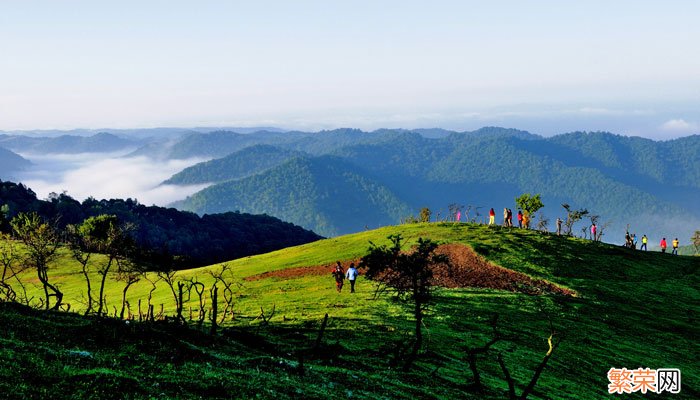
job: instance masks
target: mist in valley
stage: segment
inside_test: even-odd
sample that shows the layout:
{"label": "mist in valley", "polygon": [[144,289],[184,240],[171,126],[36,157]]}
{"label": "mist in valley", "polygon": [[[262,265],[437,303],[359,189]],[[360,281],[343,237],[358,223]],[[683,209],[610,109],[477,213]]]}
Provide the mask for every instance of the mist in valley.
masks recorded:
{"label": "mist in valley", "polygon": [[205,160],[204,158],[194,158],[182,160],[155,160],[144,156],[134,157],[125,157],[131,150],[110,153],[50,154],[40,154],[22,153],[21,155],[32,162],[32,166],[15,174],[13,178],[31,188],[39,198],[47,198],[50,192],[61,193],[65,191],[69,196],[81,201],[91,196],[97,199],[126,198],[137,199],[141,204],[150,205],[166,206],[175,201],[180,200],[208,186],[208,184],[202,184],[181,186],[177,185],[164,185],[160,183],[185,168]]}

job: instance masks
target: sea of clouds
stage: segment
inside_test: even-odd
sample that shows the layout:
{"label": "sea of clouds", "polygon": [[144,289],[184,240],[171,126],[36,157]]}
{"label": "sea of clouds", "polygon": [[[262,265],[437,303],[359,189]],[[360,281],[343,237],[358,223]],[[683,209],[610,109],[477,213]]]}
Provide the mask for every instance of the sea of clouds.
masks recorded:
{"label": "sea of clouds", "polygon": [[208,186],[207,184],[181,186],[175,185],[161,185],[162,182],[181,170],[204,160],[200,158],[181,160],[154,160],[147,157],[124,157],[124,152],[114,153],[46,154],[31,154],[25,153],[21,155],[33,163],[31,167],[17,175],[17,180],[23,183],[34,191],[40,199],[47,198],[50,192],[60,193],[65,192],[72,197],[81,201],[90,196],[97,199],[126,198],[137,199],[141,204],[165,206],[175,201],[180,200]]}

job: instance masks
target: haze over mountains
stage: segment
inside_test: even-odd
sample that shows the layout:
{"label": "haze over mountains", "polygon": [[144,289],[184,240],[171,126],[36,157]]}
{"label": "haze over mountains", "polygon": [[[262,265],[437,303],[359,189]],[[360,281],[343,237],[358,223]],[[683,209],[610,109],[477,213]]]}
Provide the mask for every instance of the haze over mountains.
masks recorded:
{"label": "haze over mountains", "polygon": [[[586,208],[609,224],[604,240],[618,242],[628,226],[639,235],[678,237],[683,241],[700,225],[700,136],[695,135],[667,141],[657,141],[602,132],[576,132],[545,138],[520,130],[490,127],[471,132],[456,132],[440,129],[402,130],[385,129],[372,132],[349,129],[314,132],[267,130],[256,132],[210,131],[181,131],[173,135],[148,135],[145,129],[142,137],[105,134],[95,135],[78,140],[62,138],[31,140],[7,136],[0,136],[0,146],[23,151],[121,151],[125,161],[136,160],[181,166],[173,175],[152,183],[152,190],[169,189],[176,207],[200,213],[235,211],[269,214],[329,236],[395,223],[424,207],[432,208],[434,217],[446,218],[449,203],[471,206],[470,217],[482,219],[490,207],[495,208],[499,217],[504,207],[515,209],[514,198],[524,192],[541,193],[551,230],[557,216],[565,216],[561,204],[568,203],[575,208]],[[0,162],[11,156],[1,152]],[[187,198],[183,197],[205,187]]]}

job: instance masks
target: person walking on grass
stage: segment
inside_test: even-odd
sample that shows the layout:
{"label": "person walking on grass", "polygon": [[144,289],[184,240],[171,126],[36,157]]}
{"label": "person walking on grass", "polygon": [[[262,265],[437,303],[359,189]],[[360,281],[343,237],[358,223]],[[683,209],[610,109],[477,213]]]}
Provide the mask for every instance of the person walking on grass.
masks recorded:
{"label": "person walking on grass", "polygon": [[503,213],[503,226],[506,227],[508,226],[508,209],[506,208],[504,208]]}
{"label": "person walking on grass", "polygon": [[523,215],[521,210],[518,210],[517,218],[518,222],[519,228],[522,228],[523,224]]}
{"label": "person walking on grass", "polygon": [[561,235],[562,219],[558,217],[556,220],[556,233],[557,235]]}
{"label": "person walking on grass", "polygon": [[667,247],[667,243],[665,237],[660,241],[661,252],[664,253],[666,252]]}
{"label": "person walking on grass", "polygon": [[358,270],[355,268],[355,264],[351,262],[351,264],[345,275],[349,281],[351,286],[351,293],[355,293],[355,285],[356,279],[359,274]]}
{"label": "person walking on grass", "polygon": [[507,225],[508,227],[512,227],[513,226],[512,219],[513,217],[512,210],[508,208],[507,211],[507,221],[508,221]]}
{"label": "person walking on grass", "polygon": [[597,227],[595,223],[594,222],[591,226],[591,239],[594,241],[598,240],[597,239]]}
{"label": "person walking on grass", "polygon": [[340,293],[342,289],[345,276],[345,274],[342,266],[338,260],[336,267],[332,270],[332,276],[335,278],[337,291]]}
{"label": "person walking on grass", "polygon": [[640,247],[640,251],[641,250],[647,251],[647,247],[648,239],[646,235],[644,234],[641,239],[642,243]]}
{"label": "person walking on grass", "polygon": [[677,255],[678,255],[678,252],[679,242],[678,238],[675,238],[672,242],[672,254]]}
{"label": "person walking on grass", "polygon": [[494,225],[495,223],[495,211],[492,207],[489,212],[489,225]]}

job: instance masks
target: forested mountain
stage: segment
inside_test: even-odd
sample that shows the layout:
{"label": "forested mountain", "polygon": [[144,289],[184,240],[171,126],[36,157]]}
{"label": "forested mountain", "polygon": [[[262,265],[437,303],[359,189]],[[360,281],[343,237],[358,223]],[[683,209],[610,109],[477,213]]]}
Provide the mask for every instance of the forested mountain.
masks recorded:
{"label": "forested mountain", "polygon": [[13,152],[2,147],[0,147],[0,170],[3,176],[7,176],[12,173],[23,169],[31,165],[31,162],[27,160],[19,155]]}
{"label": "forested mountain", "polygon": [[155,268],[188,268],[221,262],[254,254],[263,253],[320,239],[316,234],[270,216],[230,212],[200,217],[193,213],[155,206],[145,206],[132,199],[97,200],[90,197],[81,203],[64,194],[52,194],[48,200],[39,200],[32,190],[21,184],[0,181],[0,204],[4,209],[0,216],[0,230],[7,232],[10,228],[8,221],[20,212],[36,212],[47,220],[55,221],[60,229],[69,224],[77,224],[89,217],[103,214],[116,215],[121,223],[133,223],[135,227],[134,238],[140,247],[143,259],[153,264]]}
{"label": "forested mountain", "polygon": [[251,146],[222,158],[212,160],[194,165],[183,170],[164,182],[164,184],[178,184],[182,185],[204,183],[217,183],[246,177],[269,169],[283,163],[289,159],[303,155],[303,153],[279,148],[274,146],[261,144]]}
{"label": "forested mountain", "polygon": [[314,158],[296,158],[260,174],[239,180],[218,184],[203,190],[181,202],[176,203],[177,207],[202,214],[233,210],[256,213],[266,213],[306,227],[324,235],[336,235],[343,232],[359,231],[365,228],[396,223],[403,216],[408,215],[411,209],[382,184],[366,177],[366,172],[338,157],[321,156]]}
{"label": "forested mountain", "polygon": [[18,135],[0,135],[0,145],[17,152],[36,153],[57,153],[72,154],[90,152],[109,152],[123,150],[127,148],[136,146],[139,143],[135,140],[122,138],[112,134],[106,133],[99,133],[88,137],[83,136],[63,135],[56,137],[34,137]]}
{"label": "forested mountain", "polygon": [[[318,137],[323,138],[312,147],[306,143],[309,138],[278,144],[280,151],[290,148],[311,153],[309,149],[334,155],[333,164],[353,168],[353,174],[368,180],[385,190],[414,214],[425,205],[444,218],[450,203],[472,206],[471,217],[479,206],[482,217],[491,206],[502,212],[503,207],[515,208],[514,198],[523,192],[541,193],[545,204],[544,215],[552,221],[557,217],[564,217],[563,202],[575,208],[584,208],[601,217],[602,223],[609,223],[607,240],[615,241],[624,234],[628,223],[633,232],[656,236],[686,236],[700,225],[700,135],[662,142],[601,132],[576,132],[545,138],[522,131],[490,127],[471,132],[430,132],[395,130],[384,130],[368,133],[349,130]],[[307,211],[290,213],[289,193],[303,193],[308,189],[301,179],[293,179],[299,171],[299,165],[289,163],[274,167],[273,176],[288,178],[276,180],[270,178],[271,170],[241,181],[225,183],[206,189],[183,202],[182,206],[200,213],[230,210],[265,212],[313,229],[320,227],[311,217],[312,209],[332,220],[334,214],[321,210],[332,199],[319,196],[296,207]],[[358,228],[337,224],[337,230],[321,228],[324,234],[346,233]],[[236,165],[236,158],[244,159],[245,152],[226,157],[226,164]],[[400,212],[386,212],[385,216],[394,215],[393,224],[405,215],[403,206]],[[210,173],[202,166],[202,176]],[[368,201],[364,208],[374,208]],[[359,142],[350,145],[354,136]]]}

